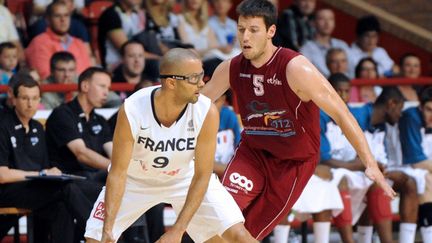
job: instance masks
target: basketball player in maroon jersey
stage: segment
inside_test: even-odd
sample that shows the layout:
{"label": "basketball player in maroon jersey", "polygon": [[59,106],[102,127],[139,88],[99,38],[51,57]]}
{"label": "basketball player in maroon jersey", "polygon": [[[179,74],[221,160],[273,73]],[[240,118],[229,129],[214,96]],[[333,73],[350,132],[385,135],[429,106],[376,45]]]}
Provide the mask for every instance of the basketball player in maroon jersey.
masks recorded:
{"label": "basketball player in maroon jersey", "polygon": [[319,113],[320,108],[332,117],[341,128],[365,165],[367,176],[379,184],[387,195],[393,198],[396,194],[386,182],[371,153],[362,131],[342,100],[328,82],[312,64],[303,56],[291,50],[274,46],[272,40],[276,30],[276,9],[268,0],[244,0],[237,8],[238,18],[238,39],[242,50],[241,54],[220,64],[215,71],[212,78],[203,89],[202,93],[215,100],[231,87],[237,98],[238,105],[244,128],[241,142],[234,157],[224,173],[223,184],[232,195],[242,210],[246,219],[245,226],[256,239],[262,239],[287,215],[313,173],[319,159],[320,136]]}

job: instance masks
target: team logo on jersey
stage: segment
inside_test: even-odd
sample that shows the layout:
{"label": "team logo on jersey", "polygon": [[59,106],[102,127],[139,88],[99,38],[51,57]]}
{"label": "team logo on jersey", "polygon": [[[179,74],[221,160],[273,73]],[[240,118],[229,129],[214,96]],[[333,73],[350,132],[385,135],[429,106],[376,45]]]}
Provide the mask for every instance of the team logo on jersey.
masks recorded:
{"label": "team logo on jersey", "polygon": [[99,124],[92,126],[92,130],[95,135],[99,134],[102,130],[102,126]]}
{"label": "team logo on jersey", "polygon": [[77,126],[79,133],[83,133],[83,128],[81,123],[80,121],[77,125]]}
{"label": "team logo on jersey", "polygon": [[104,202],[100,201],[102,202],[99,202],[97,206],[93,215],[94,218],[98,219],[103,221],[104,220],[105,212],[105,207]]}
{"label": "team logo on jersey", "polygon": [[16,144],[17,141],[15,137],[13,136],[11,136],[10,139],[13,149],[14,148],[18,147],[17,146],[17,142]]}
{"label": "team logo on jersey", "polygon": [[247,191],[251,191],[253,188],[253,182],[244,176],[243,176],[236,172],[234,172],[230,175],[229,179],[231,183],[239,186],[243,189],[244,189]]}
{"label": "team logo on jersey", "polygon": [[271,84],[275,86],[281,86],[282,84],[282,82],[278,79],[276,78],[276,74],[274,74],[272,78],[267,79],[267,83],[270,84]]}
{"label": "team logo on jersey", "polygon": [[239,77],[242,78],[251,78],[251,74],[249,74],[239,73]]}
{"label": "team logo on jersey", "polygon": [[39,142],[39,138],[37,137],[31,137],[30,139],[32,146],[34,146]]}
{"label": "team logo on jersey", "polygon": [[188,126],[187,131],[192,132],[194,132],[194,124],[192,119],[188,122]]}

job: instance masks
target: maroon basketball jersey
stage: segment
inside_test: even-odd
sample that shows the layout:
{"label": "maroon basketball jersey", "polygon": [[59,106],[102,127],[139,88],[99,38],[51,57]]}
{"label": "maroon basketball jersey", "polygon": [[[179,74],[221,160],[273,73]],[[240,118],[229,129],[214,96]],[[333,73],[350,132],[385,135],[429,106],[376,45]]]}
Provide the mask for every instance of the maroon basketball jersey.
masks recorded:
{"label": "maroon basketball jersey", "polygon": [[242,134],[242,141],[253,148],[257,149],[264,150],[281,159],[298,160],[303,160],[309,158],[319,152],[320,133],[319,120],[319,108],[312,102],[302,102],[289,86],[286,77],[286,67],[289,61],[300,54],[286,48],[278,48],[268,62],[260,68],[256,68],[241,54],[231,60],[230,71],[230,85],[237,99],[244,130]]}

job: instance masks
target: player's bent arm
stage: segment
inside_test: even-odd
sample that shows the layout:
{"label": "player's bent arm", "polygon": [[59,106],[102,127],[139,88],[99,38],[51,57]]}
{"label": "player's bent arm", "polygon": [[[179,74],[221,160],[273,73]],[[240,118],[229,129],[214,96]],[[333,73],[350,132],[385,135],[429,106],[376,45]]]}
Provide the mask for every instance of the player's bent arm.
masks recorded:
{"label": "player's bent arm", "polygon": [[378,165],[373,156],[363,133],[357,122],[340,97],[325,78],[321,74],[304,56],[298,56],[289,62],[286,68],[286,74],[289,86],[298,96],[304,102],[312,101],[333,119],[341,129],[351,144],[355,149],[358,155],[366,168],[365,172],[369,178],[378,183],[389,196],[394,197],[395,193],[391,187],[386,182],[383,175],[379,170]]}
{"label": "player's bent arm", "polygon": [[210,81],[209,80],[201,91],[201,93],[210,98],[213,102],[217,99],[223,94],[230,88],[229,78],[230,64],[230,60],[227,60],[218,65],[218,66],[215,70]]}
{"label": "player's bent arm", "polygon": [[100,169],[107,169],[110,162],[111,161],[107,158],[98,153],[91,149],[86,147],[84,140],[80,138],[72,140],[68,144],[67,142],[67,146],[76,157],[79,162],[87,165],[93,168]]}
{"label": "player's bent arm", "polygon": [[134,142],[129,123],[126,116],[123,106],[119,110],[117,121],[117,124],[114,132],[113,143],[113,151],[111,168],[107,177],[105,199],[105,208],[104,233],[110,234],[121,202],[122,197],[123,197],[127,171],[131,157]]}
{"label": "player's bent arm", "polygon": [[181,211],[177,220],[173,227],[184,232],[192,217],[200,205],[208,187],[210,177],[212,173],[216,146],[216,140],[219,123],[219,114],[217,108],[212,104],[210,109],[208,112],[198,137],[195,150],[195,173],[192,179],[188,192],[184,206]]}

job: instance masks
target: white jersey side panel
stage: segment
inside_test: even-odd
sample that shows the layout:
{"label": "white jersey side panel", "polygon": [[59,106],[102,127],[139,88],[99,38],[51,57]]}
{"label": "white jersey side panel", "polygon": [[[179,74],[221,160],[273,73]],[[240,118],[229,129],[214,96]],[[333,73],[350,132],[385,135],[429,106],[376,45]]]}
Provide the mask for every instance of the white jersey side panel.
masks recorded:
{"label": "white jersey side panel", "polygon": [[129,121],[134,142],[133,151],[127,173],[129,178],[140,181],[157,184],[167,182],[167,183],[193,176],[194,169],[193,162],[195,151],[196,141],[211,104],[210,99],[200,94],[198,101],[194,104],[188,104],[183,113],[176,122],[169,127],[166,127],[158,123],[152,107],[152,92],[161,87],[157,86],[142,89],[126,99],[124,104],[125,112]]}

